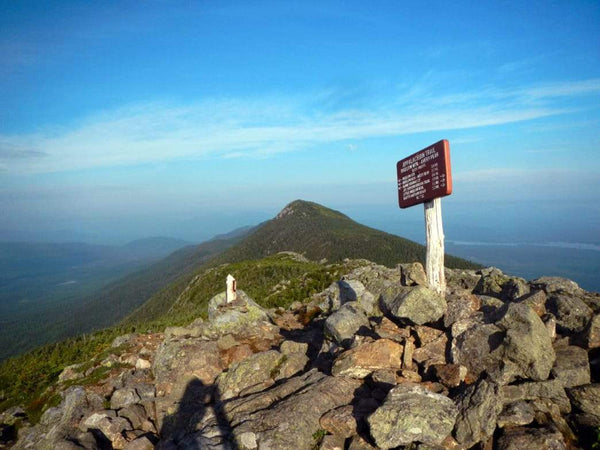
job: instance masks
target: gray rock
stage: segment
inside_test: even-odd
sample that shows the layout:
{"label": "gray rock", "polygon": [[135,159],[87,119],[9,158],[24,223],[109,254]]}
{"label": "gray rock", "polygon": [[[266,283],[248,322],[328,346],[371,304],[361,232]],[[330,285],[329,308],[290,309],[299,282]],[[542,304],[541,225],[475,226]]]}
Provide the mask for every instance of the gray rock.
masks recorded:
{"label": "gray rock", "polygon": [[401,277],[401,281],[404,286],[413,286],[417,285],[428,286],[426,274],[424,269],[421,263],[416,262],[414,263],[399,264],[398,267],[400,269]]}
{"label": "gray rock", "polygon": [[528,382],[515,385],[509,385],[501,387],[501,395],[504,405],[523,400],[538,400],[536,399],[548,400],[557,405],[562,413],[569,413],[571,410],[571,403],[568,398],[564,388],[559,380],[550,380],[539,382]]}
{"label": "gray rock", "polygon": [[552,341],[544,324],[535,312],[528,305],[521,303],[510,303],[502,319],[495,324],[506,332],[503,344],[505,365],[508,360],[514,366],[510,368],[516,376],[526,379],[532,379],[538,381],[547,380],[555,360],[555,353],[552,345]]}
{"label": "gray rock", "polygon": [[511,278],[498,269],[493,267],[481,270],[481,277],[473,292],[477,294],[501,298],[503,297],[503,292],[504,286]]}
{"label": "gray rock", "polygon": [[530,282],[532,289],[543,290],[546,294],[559,293],[574,295],[578,295],[584,292],[574,281],[560,277],[543,276]]}
{"label": "gray rock", "polygon": [[394,318],[401,319],[407,319],[416,324],[422,325],[426,323],[430,323],[435,322],[443,316],[447,307],[445,299],[434,291],[424,286],[417,286],[399,295],[391,302],[385,304],[387,310]]}
{"label": "gray rock", "polygon": [[319,450],[344,450],[345,438],[341,436],[337,435],[325,435],[319,447]]}
{"label": "gray rock", "polygon": [[112,396],[110,401],[111,409],[117,410],[139,402],[142,400],[134,388],[124,388],[115,391]]}
{"label": "gray rock", "polygon": [[367,316],[364,313],[358,306],[356,302],[350,302],[343,305],[340,309],[329,316],[326,320],[324,326],[325,335],[340,345],[349,346],[355,334],[363,327],[369,330],[370,326]]}
{"label": "gray rock", "polygon": [[281,343],[280,348],[280,352],[289,356],[289,355],[297,353],[306,354],[308,350],[308,343],[296,342],[297,341],[286,340]]}
{"label": "gray rock", "polygon": [[[283,385],[277,387],[285,390],[296,387],[294,395],[285,397],[281,400],[267,408],[244,414],[238,409],[231,419],[237,441],[244,433],[251,432],[255,434],[259,447],[267,449],[302,448],[312,448],[314,441],[313,435],[320,429],[319,420],[324,413],[340,406],[349,404],[352,400],[360,382],[346,378],[332,378],[317,372],[313,372],[297,379],[293,377]],[[280,391],[256,395],[248,400],[253,403],[261,399],[273,399],[273,395],[278,396],[284,392]],[[231,411],[235,410],[235,405],[228,405]],[[300,381],[304,387],[298,387],[298,381]],[[244,407],[248,408],[251,404],[246,402]],[[289,383],[293,385],[289,387],[284,385]]]}
{"label": "gray rock", "polygon": [[573,388],[567,390],[569,396],[571,400],[572,405],[580,411],[586,414],[594,416],[600,420],[600,386],[599,382],[594,384],[590,384]]}
{"label": "gray rock", "polygon": [[567,334],[580,333],[585,329],[592,317],[593,313],[592,309],[588,306],[580,299],[571,295],[557,294],[551,294],[548,298],[546,305],[548,311],[552,313],[556,318],[557,322],[557,328],[560,333]]}
{"label": "gray rock", "polygon": [[337,377],[348,377],[361,379],[378,370],[399,370],[402,366],[402,354],[403,348],[401,344],[387,339],[380,339],[373,342],[364,343],[342,353],[336,360],[332,368],[332,374]]}
{"label": "gray rock", "polygon": [[590,366],[587,351],[577,346],[558,347],[555,351],[556,355],[556,360],[552,372],[553,377],[561,381],[564,387],[573,387],[588,384],[590,383]]}
{"label": "gray rock", "polygon": [[497,424],[500,428],[527,425],[533,422],[535,417],[535,412],[532,406],[526,401],[519,401],[506,404],[497,419]]}
{"label": "gray rock", "polygon": [[273,384],[279,372],[281,366],[288,357],[275,350],[271,350],[254,354],[251,356],[231,365],[229,370],[218,376],[216,383],[219,389],[221,397],[224,400],[234,397],[242,393],[250,393],[260,391]]}
{"label": "gray rock", "polygon": [[457,269],[453,269],[445,268],[446,282],[448,287],[452,289],[465,290],[472,292],[478,284],[481,277],[476,271],[472,270]]}
{"label": "gray rock", "polygon": [[504,337],[503,331],[497,326],[493,324],[484,324],[478,317],[460,320],[452,324],[452,344],[451,351],[453,363],[462,365],[466,367],[468,371],[466,379],[467,382],[473,382],[479,378],[480,374],[486,370],[493,370],[500,362],[502,358],[502,350],[500,347]]}
{"label": "gray rock", "polygon": [[327,412],[321,417],[319,422],[322,429],[330,433],[346,438],[353,436],[357,433],[357,420],[354,414],[354,406],[350,405],[345,405],[331,410]]}
{"label": "gray rock", "polygon": [[584,343],[588,349],[599,348],[600,346],[600,314],[598,314],[590,321],[584,335]]}
{"label": "gray rock", "polygon": [[497,418],[502,409],[502,403],[498,401],[499,388],[496,384],[484,379],[475,384],[470,386],[455,400],[458,407],[458,415],[456,419],[455,431],[454,435],[458,443],[468,449],[479,442],[486,442],[493,434],[496,427]]}
{"label": "gray rock", "polygon": [[155,447],[152,441],[146,436],[141,436],[129,442],[124,448],[124,450],[153,450]]}
{"label": "gray rock", "polygon": [[447,309],[444,318],[444,326],[449,327],[456,321],[467,318],[474,314],[481,307],[481,303],[480,299],[469,291],[464,289],[462,290],[453,290],[448,294],[446,295]]}
{"label": "gray rock", "polygon": [[226,302],[226,296],[225,292],[217,295],[209,301],[208,310],[210,329],[220,335],[241,333],[258,322],[270,322],[267,311],[255,302],[242,290],[238,290],[236,301],[229,303]]}
{"label": "gray rock", "polygon": [[119,336],[114,339],[111,345],[112,348],[116,348],[121,346],[124,345],[128,345],[132,344],[137,337],[139,335],[135,334],[127,334],[125,335]]}
{"label": "gray rock", "polygon": [[387,449],[416,442],[421,442],[434,445],[440,444],[453,430],[457,413],[456,405],[448,398],[442,395],[433,393],[420,386],[399,385],[392,389],[388,394],[382,406],[377,409],[367,420],[369,424],[371,435],[379,448]]}
{"label": "gray rock", "polygon": [[566,450],[566,445],[564,439],[561,433],[556,429],[547,427],[541,428],[533,428],[516,427],[505,429],[502,435],[499,439],[497,445],[498,450],[515,450],[534,449],[557,450]]}

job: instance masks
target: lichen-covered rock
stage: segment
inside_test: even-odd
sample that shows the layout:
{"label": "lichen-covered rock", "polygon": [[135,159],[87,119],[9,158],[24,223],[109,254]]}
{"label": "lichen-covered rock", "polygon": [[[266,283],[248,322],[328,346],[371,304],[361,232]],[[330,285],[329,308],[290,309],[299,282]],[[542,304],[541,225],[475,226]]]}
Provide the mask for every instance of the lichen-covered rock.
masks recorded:
{"label": "lichen-covered rock", "polygon": [[497,419],[497,424],[499,428],[527,425],[533,422],[535,417],[535,411],[528,401],[517,401],[506,405],[505,405]]}
{"label": "lichen-covered rock", "polygon": [[312,374],[302,379],[311,382],[304,387],[294,391],[294,395],[288,396],[267,409],[256,410],[247,414],[239,413],[232,421],[236,438],[247,432],[251,432],[255,434],[259,448],[281,449],[290,448],[312,448],[315,442],[313,436],[320,428],[319,420],[324,413],[340,406],[349,404],[361,382],[347,378],[339,378],[329,377],[323,374]]}
{"label": "lichen-covered rock", "polygon": [[348,346],[357,332],[362,328],[369,329],[370,324],[366,315],[358,306],[356,302],[350,302],[345,304],[326,319],[324,327],[325,335],[340,345]]}
{"label": "lichen-covered rock", "polygon": [[546,294],[561,293],[572,295],[578,295],[584,292],[583,291],[578,284],[573,281],[563,277],[543,276],[530,282],[531,287],[536,290],[543,290]]}
{"label": "lichen-covered rock", "polygon": [[498,441],[497,446],[498,450],[514,450],[535,449],[558,450],[566,450],[566,445],[563,436],[557,429],[548,427],[536,428],[515,427],[513,428],[506,428]]}
{"label": "lichen-covered rock", "polygon": [[590,369],[588,355],[586,350],[576,346],[567,346],[565,347],[560,347],[555,350],[556,356],[556,360],[552,370],[552,374],[554,378],[560,380],[565,387],[573,387],[588,384],[590,383]]}
{"label": "lichen-covered rock", "polygon": [[504,337],[502,329],[494,324],[484,324],[479,317],[475,317],[457,321],[452,326],[452,344],[451,351],[453,363],[462,365],[467,367],[468,372],[466,378],[467,382],[473,382],[479,378],[480,374],[487,369],[491,369],[497,366],[502,357],[502,353],[500,347]]}
{"label": "lichen-covered rock", "polygon": [[567,390],[568,394],[571,399],[572,405],[578,410],[582,412],[596,417],[600,422],[600,383],[593,384],[590,384],[573,388]]}
{"label": "lichen-covered rock", "polygon": [[484,379],[475,384],[467,387],[466,389],[456,400],[458,408],[454,435],[459,444],[468,449],[479,442],[486,442],[488,438],[492,436],[496,427],[497,418],[502,409],[502,403],[498,401],[499,388],[496,384]]}
{"label": "lichen-covered rock", "polygon": [[330,410],[321,417],[319,422],[321,427],[327,432],[347,438],[356,434],[357,430],[357,420],[354,413],[355,406],[350,405],[346,405]]}
{"label": "lichen-covered rock", "polygon": [[454,289],[446,295],[447,308],[444,317],[444,326],[449,327],[458,320],[468,318],[481,308],[481,302],[479,298],[468,290],[464,289]]}
{"label": "lichen-covered rock", "polygon": [[597,314],[589,323],[587,328],[585,332],[584,339],[585,344],[588,349],[599,348],[600,346],[600,314]]}
{"label": "lichen-covered rock", "polygon": [[559,380],[551,380],[539,382],[527,382],[515,385],[502,386],[501,391],[501,395],[504,405],[523,400],[534,400],[538,399],[547,400],[557,405],[562,413],[569,413],[571,410],[571,404],[563,386]]}
{"label": "lichen-covered rock", "polygon": [[546,313],[546,308],[545,306],[547,299],[545,292],[541,290],[537,290],[519,299],[518,301],[527,305],[533,309],[536,314],[540,317],[544,316]]}
{"label": "lichen-covered rock", "polygon": [[135,404],[141,401],[140,397],[134,388],[123,388],[115,391],[112,395],[110,405],[111,405],[111,409],[116,410]]}
{"label": "lichen-covered rock", "polygon": [[501,298],[502,296],[504,286],[510,279],[510,277],[505,275],[502,271],[494,267],[492,267],[481,270],[481,277],[473,292],[477,294]]}
{"label": "lichen-covered rock", "polygon": [[401,281],[404,286],[412,286],[417,285],[428,286],[426,274],[424,269],[421,263],[416,262],[412,263],[399,264],[398,267],[400,269],[401,277]]}
{"label": "lichen-covered rock", "polygon": [[588,306],[579,298],[574,296],[555,293],[549,296],[546,304],[547,310],[553,314],[556,318],[558,332],[565,334],[573,334],[583,332],[593,315],[592,309]]}
{"label": "lichen-covered rock", "polygon": [[360,379],[365,378],[374,371],[387,369],[398,370],[402,367],[402,354],[403,348],[401,344],[387,339],[380,339],[373,342],[367,342],[342,353],[336,360],[332,369],[332,374],[337,377],[350,377]]}
{"label": "lichen-covered rock", "polygon": [[209,301],[208,310],[209,320],[211,329],[219,334],[236,333],[242,333],[249,327],[258,322],[270,322],[267,311],[260,306],[253,300],[242,290],[237,290],[237,299],[229,304],[226,300],[226,293],[218,294]]}
{"label": "lichen-covered rock", "polygon": [[503,344],[505,366],[508,366],[507,362],[511,363],[512,367],[507,369],[513,371],[514,375],[526,379],[530,379],[538,381],[547,380],[555,360],[555,353],[552,345],[552,341],[544,324],[535,312],[528,305],[521,303],[510,303],[502,319],[495,324],[506,332]]}
{"label": "lichen-covered rock", "polygon": [[382,406],[377,409],[368,419],[371,435],[379,448],[387,449],[416,442],[435,445],[440,444],[451,432],[454,426],[457,413],[456,406],[448,397],[434,393],[418,385],[399,385],[389,392]]}
{"label": "lichen-covered rock", "polygon": [[216,383],[220,392],[220,396],[224,400],[234,397],[243,392],[247,394],[253,392],[260,391],[273,384],[279,373],[280,367],[288,357],[275,350],[268,351],[257,353],[239,362],[235,363],[225,372],[218,377]]}
{"label": "lichen-covered rock", "polygon": [[447,306],[444,297],[432,290],[424,286],[416,286],[400,294],[390,302],[384,303],[388,313],[397,319],[407,319],[413,323],[421,325],[434,322],[440,319],[446,311]]}

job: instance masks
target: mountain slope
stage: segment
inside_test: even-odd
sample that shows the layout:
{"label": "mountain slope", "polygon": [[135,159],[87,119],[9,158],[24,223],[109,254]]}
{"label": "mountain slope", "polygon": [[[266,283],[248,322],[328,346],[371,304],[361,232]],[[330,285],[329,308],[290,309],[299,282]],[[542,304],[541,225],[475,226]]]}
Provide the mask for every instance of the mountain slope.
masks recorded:
{"label": "mountain slope", "polygon": [[[296,200],[288,205],[274,218],[255,228],[252,233],[235,245],[213,258],[204,265],[203,269],[220,265],[259,259],[285,251],[291,251],[302,254],[311,261],[320,261],[324,259],[332,263],[340,262],[347,258],[362,258],[391,267],[403,262],[425,261],[425,248],[421,245],[403,238],[361,225],[342,213],[311,202]],[[188,273],[157,293],[126,319],[124,323],[133,324],[155,320],[167,313],[176,300],[193,278],[194,273]],[[463,259],[446,255],[446,266],[453,268],[475,268],[480,267]]]}
{"label": "mountain slope", "polygon": [[[302,254],[309,259],[315,261],[326,259],[330,262],[339,262],[346,258],[362,258],[391,267],[398,263],[419,261],[425,262],[425,247],[409,240],[365,226],[354,221],[344,214],[315,203],[297,200],[288,205],[273,219],[265,223],[253,233],[237,245],[218,256],[211,262],[215,264],[261,258],[282,251],[293,251]],[[444,263],[451,268],[472,268],[479,267],[466,260],[447,255]]]}

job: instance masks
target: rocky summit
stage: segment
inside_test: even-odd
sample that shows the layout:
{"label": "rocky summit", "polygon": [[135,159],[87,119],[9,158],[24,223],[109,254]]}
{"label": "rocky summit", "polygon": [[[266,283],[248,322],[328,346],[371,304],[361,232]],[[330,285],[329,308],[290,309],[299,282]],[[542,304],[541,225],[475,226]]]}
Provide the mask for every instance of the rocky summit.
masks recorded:
{"label": "rocky summit", "polygon": [[45,409],[38,423],[33,424],[20,407],[2,412],[1,447],[19,449],[276,449],[467,449],[559,449],[591,447],[596,441],[600,418],[600,295],[586,292],[567,279],[545,277],[529,282],[506,275],[497,269],[469,270],[447,269],[447,292],[443,297],[428,288],[421,264],[404,264],[392,269],[362,260],[350,273],[307,301],[287,308],[266,309],[239,289],[235,301],[227,303],[224,292],[210,300],[207,320],[198,319],[184,327],[169,327],[159,334],[135,334],[117,337],[109,352],[87,363],[65,368],[51,391],[56,401]]}

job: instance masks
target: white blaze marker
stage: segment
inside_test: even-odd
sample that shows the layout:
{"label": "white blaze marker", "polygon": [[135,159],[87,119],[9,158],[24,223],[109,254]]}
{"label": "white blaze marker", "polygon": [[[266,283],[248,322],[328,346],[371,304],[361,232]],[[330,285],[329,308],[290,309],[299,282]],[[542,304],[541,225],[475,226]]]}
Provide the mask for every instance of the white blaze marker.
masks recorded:
{"label": "white blaze marker", "polygon": [[227,289],[226,290],[226,303],[230,303],[236,300],[236,281],[234,277],[230,274],[228,274],[226,282]]}

